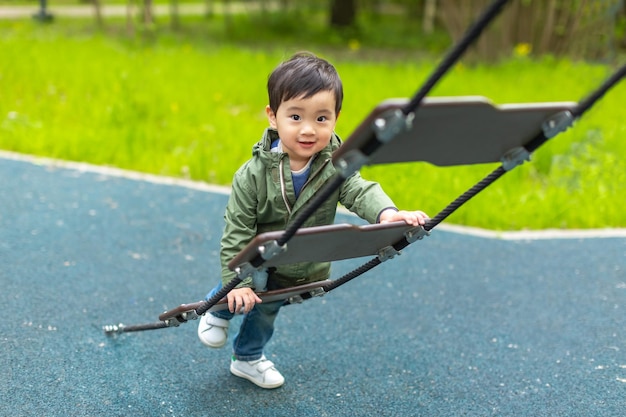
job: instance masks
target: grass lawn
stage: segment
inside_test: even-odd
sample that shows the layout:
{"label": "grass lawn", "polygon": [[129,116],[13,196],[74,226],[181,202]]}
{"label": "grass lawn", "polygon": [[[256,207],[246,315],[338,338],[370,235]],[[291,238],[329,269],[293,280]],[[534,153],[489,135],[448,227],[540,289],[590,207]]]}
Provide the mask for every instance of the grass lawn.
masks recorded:
{"label": "grass lawn", "polygon": [[[237,167],[246,160],[267,124],[264,114],[267,74],[283,59],[299,49],[309,49],[334,62],[343,79],[346,96],[337,131],[345,139],[377,103],[389,97],[411,97],[443,56],[442,52],[425,53],[414,44],[403,49],[392,45],[372,45],[326,33],[321,42],[314,31],[303,31],[304,38],[284,37],[270,30],[255,37],[251,30],[200,23],[200,17],[185,20],[182,31],[174,32],[157,27],[132,37],[124,36],[124,21],[110,22],[104,30],[94,29],[92,21],[64,21],[58,18],[52,25],[39,25],[30,21],[0,21],[0,149],[112,166],[227,185]],[[622,82],[567,132],[558,136],[534,153],[532,162],[513,170],[451,216],[449,222],[501,230],[560,228],[626,227],[624,187],[626,183],[626,126],[623,109],[626,98],[626,82]],[[513,57],[495,65],[457,65],[434,89],[431,96],[483,95],[498,103],[557,101],[580,101],[612,73],[613,66],[544,58]],[[367,167],[362,170],[365,177],[380,181],[400,207],[425,209],[432,216],[498,165],[440,168],[421,163]],[[431,42],[441,46],[441,39],[424,39],[416,42]]]}

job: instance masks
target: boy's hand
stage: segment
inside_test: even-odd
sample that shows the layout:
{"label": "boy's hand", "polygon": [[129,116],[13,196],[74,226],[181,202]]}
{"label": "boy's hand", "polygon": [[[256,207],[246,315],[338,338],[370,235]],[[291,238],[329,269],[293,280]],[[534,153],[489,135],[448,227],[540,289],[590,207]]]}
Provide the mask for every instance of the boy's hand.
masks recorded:
{"label": "boy's hand", "polygon": [[252,289],[245,287],[234,289],[227,294],[228,306],[230,312],[233,313],[238,312],[247,313],[252,310],[252,309],[256,303],[261,303],[262,301]]}
{"label": "boy's hand", "polygon": [[408,211],[402,210],[398,211],[391,209],[389,209],[382,212],[380,216],[380,223],[385,223],[399,221],[404,220],[408,224],[413,226],[417,226],[424,225],[429,218],[424,212],[420,211]]}

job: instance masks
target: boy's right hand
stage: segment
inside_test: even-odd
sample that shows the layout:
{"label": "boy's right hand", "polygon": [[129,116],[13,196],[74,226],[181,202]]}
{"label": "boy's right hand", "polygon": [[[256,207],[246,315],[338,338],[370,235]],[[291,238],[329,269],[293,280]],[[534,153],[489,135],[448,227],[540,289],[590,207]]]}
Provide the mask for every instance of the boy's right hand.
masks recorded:
{"label": "boy's right hand", "polygon": [[233,289],[227,294],[228,306],[230,312],[232,313],[241,312],[245,314],[252,310],[252,309],[256,303],[261,303],[262,301],[254,291],[251,288],[243,287],[241,288]]}

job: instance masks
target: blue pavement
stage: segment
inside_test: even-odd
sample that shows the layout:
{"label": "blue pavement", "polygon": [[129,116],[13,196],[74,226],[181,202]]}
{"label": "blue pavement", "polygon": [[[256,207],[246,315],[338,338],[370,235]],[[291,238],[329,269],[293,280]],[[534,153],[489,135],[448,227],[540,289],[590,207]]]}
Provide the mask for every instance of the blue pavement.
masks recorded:
{"label": "blue pavement", "polygon": [[[491,416],[624,416],[626,405],[626,238],[514,240],[491,239],[435,229],[430,237],[407,248],[401,255],[329,294],[283,310],[267,353],[287,379],[285,386],[268,392],[228,373],[229,349],[209,350],[197,341],[195,321],[180,327],[106,337],[102,324],[154,322],[162,311],[199,299],[219,280],[218,252],[226,194],[4,158],[0,160],[0,301],[5,314],[0,323],[0,415],[13,416]],[[367,258],[335,263],[333,278],[360,266]],[[354,220],[342,214],[340,221]]]}

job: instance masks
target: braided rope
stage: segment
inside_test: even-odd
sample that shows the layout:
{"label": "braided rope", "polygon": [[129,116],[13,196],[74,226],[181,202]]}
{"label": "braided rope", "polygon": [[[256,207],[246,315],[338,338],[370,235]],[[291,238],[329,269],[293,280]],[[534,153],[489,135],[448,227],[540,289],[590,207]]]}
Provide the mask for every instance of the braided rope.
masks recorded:
{"label": "braided rope", "polygon": [[196,309],[196,314],[201,315],[205,314],[206,312],[230,292],[234,288],[242,281],[240,277],[235,277],[223,287],[215,294],[210,298],[202,303],[201,306]]}
{"label": "braided rope", "polygon": [[360,267],[348,273],[342,277],[332,281],[333,282],[323,287],[325,292],[329,292],[334,289],[361,275],[382,263],[378,258],[374,258]]}
{"label": "braided rope", "polygon": [[[461,206],[498,179],[507,172],[504,167],[500,166],[456,199],[434,217],[428,220],[423,228],[427,231],[430,231],[444,220]],[[586,98],[581,101],[572,114],[575,119],[579,118],[597,102],[610,89],[623,78],[626,77],[626,64],[614,73],[599,87]],[[377,258],[374,259],[340,278],[332,283],[323,288],[327,292],[336,288],[364,273],[370,270],[381,263]],[[525,147],[531,153],[549,139],[541,131],[535,138],[528,143]],[[393,246],[397,251],[411,244],[406,239],[402,239]]]}
{"label": "braided rope", "polygon": [[402,110],[405,116],[417,109],[423,99],[435,85],[461,57],[471,45],[480,35],[487,26],[500,12],[508,0],[497,0],[490,5],[481,16],[468,30],[461,39],[442,61],[438,67],[406,106]]}
{"label": "braided rope", "polygon": [[424,227],[425,230],[430,231],[441,222],[473,197],[490,185],[507,172],[501,165],[491,173],[460,196],[458,197],[438,214],[427,221]]}

